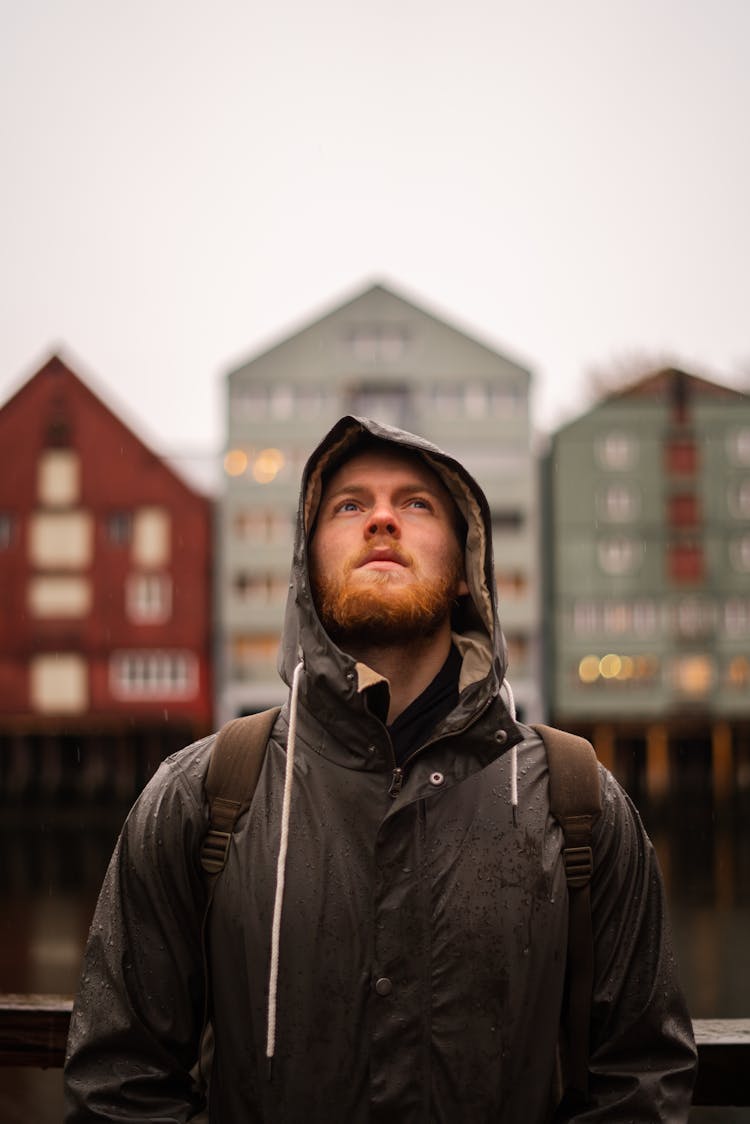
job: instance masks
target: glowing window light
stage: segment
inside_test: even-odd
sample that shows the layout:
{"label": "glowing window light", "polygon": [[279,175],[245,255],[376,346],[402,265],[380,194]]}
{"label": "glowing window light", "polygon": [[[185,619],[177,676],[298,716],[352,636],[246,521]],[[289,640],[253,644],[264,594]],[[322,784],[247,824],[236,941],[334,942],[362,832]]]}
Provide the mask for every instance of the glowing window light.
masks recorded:
{"label": "glowing window light", "polygon": [[619,680],[627,680],[632,678],[634,673],[634,662],[632,658],[628,656],[623,656],[621,659],[621,666],[619,671],[615,677]]}
{"label": "glowing window light", "polygon": [[578,668],[578,674],[579,678],[582,682],[587,684],[595,682],[599,675],[599,660],[597,656],[593,655],[587,655],[580,660]]}
{"label": "glowing window light", "polygon": [[599,665],[599,672],[603,678],[608,679],[617,678],[621,672],[622,666],[622,660],[620,656],[612,653],[610,653],[601,658]]}
{"label": "glowing window light", "polygon": [[279,450],[274,448],[269,448],[261,451],[254,460],[252,471],[255,480],[260,483],[268,483],[273,481],[284,466],[285,460],[283,453]]}
{"label": "glowing window light", "polygon": [[228,476],[240,476],[246,471],[248,464],[248,458],[246,453],[240,449],[232,449],[227,452],[224,459],[224,469]]}

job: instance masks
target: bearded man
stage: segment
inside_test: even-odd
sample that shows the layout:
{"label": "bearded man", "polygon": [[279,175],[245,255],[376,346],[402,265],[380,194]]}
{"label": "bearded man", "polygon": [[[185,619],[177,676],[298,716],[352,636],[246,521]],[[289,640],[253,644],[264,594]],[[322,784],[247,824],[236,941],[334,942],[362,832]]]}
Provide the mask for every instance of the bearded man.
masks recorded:
{"label": "bearded man", "polygon": [[595,951],[587,1103],[555,1103],[558,1033],[565,1001],[567,898],[560,827],[550,813],[546,753],[538,733],[515,720],[505,685],[505,647],[497,616],[490,513],[483,491],[459,463],[420,438],[351,416],[337,424],[310,458],[304,474],[279,670],[292,691],[271,733],[253,802],[237,827],[208,917],[205,967],[200,936],[205,903],[197,855],[206,824],[204,779],[214,739],[205,739],[166,762],[135,806],[123,830],[96,912],[70,1032],[66,1077],[68,1121],[188,1121],[201,1107],[192,1074],[207,1006],[216,1038],[208,1105],[211,1124],[542,1124],[547,1121],[686,1121],[696,1052],[675,969],[661,881],[653,849],[629,801],[607,770],[599,769],[603,814],[595,832],[592,923]]}

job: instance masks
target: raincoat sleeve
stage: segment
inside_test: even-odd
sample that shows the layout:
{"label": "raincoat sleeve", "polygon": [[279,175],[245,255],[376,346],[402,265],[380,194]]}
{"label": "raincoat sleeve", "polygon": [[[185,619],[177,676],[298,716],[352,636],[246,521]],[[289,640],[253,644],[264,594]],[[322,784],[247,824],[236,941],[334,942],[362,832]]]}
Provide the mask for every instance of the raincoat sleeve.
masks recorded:
{"label": "raincoat sleeve", "polygon": [[199,794],[189,788],[184,773],[172,758],[162,765],[135,805],[124,826],[107,871],[88,938],[81,979],[71,1019],[64,1076],[67,1124],[94,1121],[159,1121],[166,1124],[188,1121],[198,1113],[200,1099],[190,1072],[195,1063],[202,1026],[204,986],[200,935],[205,896],[196,857],[204,823]]}
{"label": "raincoat sleeve", "polygon": [[610,773],[602,769],[603,811],[594,838],[595,870],[591,889],[595,954],[595,979],[592,1012],[589,1074],[591,1103],[585,1110],[563,1118],[567,1120],[593,1121],[687,1122],[696,1068],[696,1053],[691,1023],[678,980],[663,886],[656,855],[635,808]]}

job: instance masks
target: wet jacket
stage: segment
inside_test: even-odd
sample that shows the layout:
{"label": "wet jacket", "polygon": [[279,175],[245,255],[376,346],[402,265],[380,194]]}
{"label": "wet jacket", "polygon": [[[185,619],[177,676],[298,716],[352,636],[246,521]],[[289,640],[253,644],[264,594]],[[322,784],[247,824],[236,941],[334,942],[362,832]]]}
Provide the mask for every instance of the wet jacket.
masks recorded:
{"label": "wet jacket", "polygon": [[[200,935],[205,895],[198,854],[207,819],[203,782],[213,738],[197,743],[165,762],[131,811],[109,867],[91,930],[71,1025],[65,1075],[67,1121],[177,1121],[191,1120],[201,1103],[193,1075],[207,992],[216,1044],[209,1091],[211,1124],[418,1124],[532,1124],[549,1120],[566,965],[567,899],[560,828],[549,815],[547,757],[536,733],[514,721],[504,701],[505,651],[496,613],[490,518],[484,495],[460,465],[417,438],[358,418],[339,421],[309,462],[303,483],[279,670],[288,684],[299,662],[297,706],[284,708],[272,733],[252,807],[240,821],[208,918],[206,973]],[[446,484],[467,520],[467,579],[470,590],[456,613],[454,641],[463,655],[459,700],[394,782],[395,759],[381,715],[389,685],[332,644],[316,616],[308,584],[307,541],[320,497],[322,470],[357,440],[365,428],[390,441],[419,449]],[[596,949],[590,1061],[591,1105],[565,1121],[686,1121],[696,1059],[688,1015],[677,983],[663,891],[654,851],[630,802],[609,773],[601,769],[603,813],[595,832],[593,923]],[[280,933],[273,1064],[266,1059],[271,935],[288,728],[296,720],[290,828]],[[511,809],[514,771],[517,778],[517,815]]]}

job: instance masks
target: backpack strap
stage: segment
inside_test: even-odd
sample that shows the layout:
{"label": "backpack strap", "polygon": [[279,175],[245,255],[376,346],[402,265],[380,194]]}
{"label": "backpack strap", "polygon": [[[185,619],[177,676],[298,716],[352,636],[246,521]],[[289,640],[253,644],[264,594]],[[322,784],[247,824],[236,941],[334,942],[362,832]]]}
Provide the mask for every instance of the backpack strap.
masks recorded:
{"label": "backpack strap", "polygon": [[567,969],[568,996],[563,1025],[565,1039],[568,1086],[585,1096],[588,1088],[589,1029],[594,977],[594,951],[590,893],[590,883],[593,870],[592,831],[602,809],[598,763],[592,744],[581,737],[543,725],[533,727],[543,740],[547,754],[549,771],[550,812],[561,825],[564,837],[563,858],[569,894],[569,923]]}
{"label": "backpack strap", "polygon": [[257,784],[269,736],[281,708],[277,707],[262,712],[228,721],[220,730],[212,746],[210,760],[204,787],[209,806],[209,825],[201,847],[201,864],[211,883],[223,869],[227,858],[231,839],[237,819],[250,806]]}

